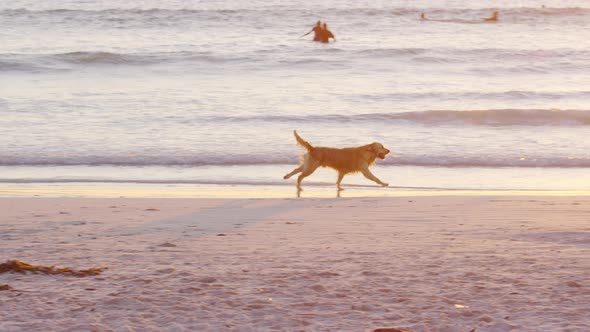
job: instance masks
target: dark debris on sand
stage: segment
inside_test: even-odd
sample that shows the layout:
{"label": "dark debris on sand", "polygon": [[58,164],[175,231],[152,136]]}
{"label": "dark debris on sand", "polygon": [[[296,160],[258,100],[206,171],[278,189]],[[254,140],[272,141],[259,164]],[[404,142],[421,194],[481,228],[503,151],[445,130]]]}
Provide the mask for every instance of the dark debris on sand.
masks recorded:
{"label": "dark debris on sand", "polygon": [[33,274],[37,274],[56,275],[58,274],[71,276],[82,277],[98,275],[108,268],[107,267],[95,268],[91,268],[83,270],[76,270],[69,268],[55,268],[55,266],[37,266],[26,263],[16,260],[10,260],[0,265],[0,274],[5,273],[20,273],[24,274],[29,272]]}
{"label": "dark debris on sand", "polygon": [[6,284],[0,284],[0,291],[5,291],[12,290],[12,287]]}

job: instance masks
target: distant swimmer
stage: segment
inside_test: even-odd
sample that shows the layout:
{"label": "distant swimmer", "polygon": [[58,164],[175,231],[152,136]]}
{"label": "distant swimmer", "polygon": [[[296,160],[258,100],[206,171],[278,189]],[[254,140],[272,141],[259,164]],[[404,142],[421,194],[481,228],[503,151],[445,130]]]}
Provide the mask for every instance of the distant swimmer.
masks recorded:
{"label": "distant swimmer", "polygon": [[426,15],[425,13],[421,13],[420,19],[423,20],[427,20]]}
{"label": "distant swimmer", "polygon": [[485,21],[490,22],[498,21],[498,11],[494,11],[492,17],[486,18],[484,18]]}
{"label": "distant swimmer", "polygon": [[307,33],[301,36],[302,37],[303,37],[311,33],[312,32],[314,32],[314,37],[313,41],[321,41],[321,35],[323,31],[321,25],[321,21],[317,21],[316,25]]}
{"label": "distant swimmer", "polygon": [[320,34],[320,41],[323,43],[329,43],[329,39],[331,38],[335,40],[336,40],[334,35],[333,34],[328,28],[327,24],[325,22],[323,25],[323,28]]}

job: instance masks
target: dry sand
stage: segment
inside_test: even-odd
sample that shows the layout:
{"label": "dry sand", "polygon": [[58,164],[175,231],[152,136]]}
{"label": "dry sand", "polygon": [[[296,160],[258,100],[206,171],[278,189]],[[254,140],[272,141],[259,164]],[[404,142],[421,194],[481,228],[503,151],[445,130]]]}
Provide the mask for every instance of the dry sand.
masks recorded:
{"label": "dry sand", "polygon": [[98,276],[81,278],[58,275],[0,274],[0,284],[8,284],[16,291],[0,291],[0,331],[368,331],[389,326],[417,331],[562,331],[590,331],[590,197],[455,196],[421,197],[319,199],[212,199],[0,198],[0,250],[3,260],[16,259],[29,263],[81,269],[106,266],[110,269]]}

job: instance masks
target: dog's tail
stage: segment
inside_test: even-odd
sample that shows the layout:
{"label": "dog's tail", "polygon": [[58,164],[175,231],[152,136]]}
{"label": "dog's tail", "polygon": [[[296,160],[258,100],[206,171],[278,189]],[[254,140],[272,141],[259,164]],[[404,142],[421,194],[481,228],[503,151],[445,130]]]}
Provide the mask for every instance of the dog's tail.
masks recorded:
{"label": "dog's tail", "polygon": [[311,144],[303,139],[298,135],[296,131],[294,131],[294,135],[296,139],[298,144],[302,146],[309,151],[313,150],[314,148]]}

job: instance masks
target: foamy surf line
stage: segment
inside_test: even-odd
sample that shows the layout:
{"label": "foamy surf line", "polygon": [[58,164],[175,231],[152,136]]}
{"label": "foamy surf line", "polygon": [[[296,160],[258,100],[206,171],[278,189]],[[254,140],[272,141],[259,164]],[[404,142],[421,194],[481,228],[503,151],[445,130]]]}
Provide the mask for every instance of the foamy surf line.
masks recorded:
{"label": "foamy surf line", "polygon": [[[75,167],[119,167],[123,168],[142,167],[168,167],[172,168],[205,167],[288,167],[298,160],[297,156],[293,154],[293,148],[283,150],[275,149],[271,152],[237,153],[229,155],[223,155],[212,153],[189,154],[172,153],[168,155],[115,155],[111,152],[106,150],[103,156],[89,156],[74,152],[70,155],[54,156],[47,153],[22,156],[4,155],[0,152],[0,167],[9,168],[56,167],[60,168]],[[543,168],[590,168],[590,158],[583,155],[579,156],[548,156],[532,151],[525,154],[512,153],[508,155],[484,155],[466,156],[455,151],[443,152],[436,152],[429,155],[418,155],[410,152],[393,155],[378,163],[391,167],[400,166],[429,167],[482,168],[488,167]]]}

